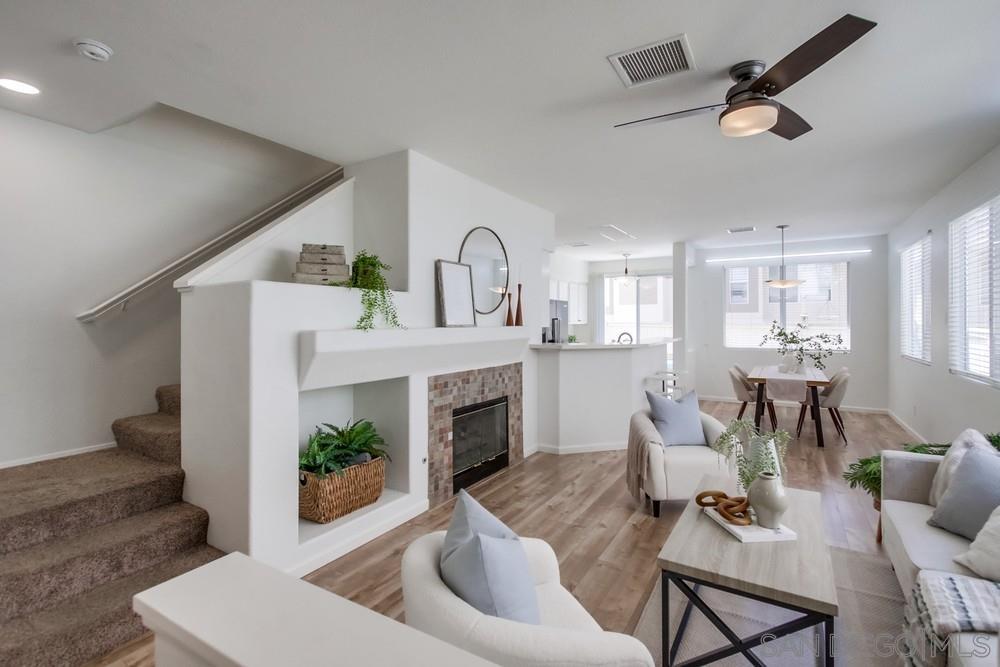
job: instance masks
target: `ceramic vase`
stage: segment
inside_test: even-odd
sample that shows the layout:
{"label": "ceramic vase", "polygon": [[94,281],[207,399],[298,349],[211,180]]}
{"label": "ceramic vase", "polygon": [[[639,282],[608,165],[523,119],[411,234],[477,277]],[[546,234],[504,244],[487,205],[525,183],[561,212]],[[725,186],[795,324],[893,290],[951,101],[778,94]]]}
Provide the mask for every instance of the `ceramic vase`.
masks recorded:
{"label": "ceramic vase", "polygon": [[507,310],[505,322],[505,326],[514,326],[514,319],[512,307],[512,295],[509,291],[506,295],[507,299]]}
{"label": "ceramic vase", "polygon": [[515,319],[514,326],[523,326],[523,312],[522,305],[523,301],[522,290],[522,284],[518,282],[517,289],[517,296],[518,300],[516,308]]}
{"label": "ceramic vase", "polygon": [[779,372],[785,373],[796,374],[800,373],[803,368],[803,364],[798,361],[795,353],[791,352],[782,357],[782,361],[779,365]]}
{"label": "ceramic vase", "polygon": [[782,518],[788,507],[788,499],[780,477],[772,472],[760,472],[757,477],[751,484],[748,492],[750,505],[756,516],[758,525],[765,528],[776,529],[780,527]]}

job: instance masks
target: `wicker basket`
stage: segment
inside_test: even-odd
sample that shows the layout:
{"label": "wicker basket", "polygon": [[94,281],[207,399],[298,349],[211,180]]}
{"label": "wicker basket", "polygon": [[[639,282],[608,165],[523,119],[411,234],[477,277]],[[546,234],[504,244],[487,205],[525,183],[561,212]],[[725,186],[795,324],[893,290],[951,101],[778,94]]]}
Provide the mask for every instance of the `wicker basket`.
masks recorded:
{"label": "wicker basket", "polygon": [[385,459],[381,457],[366,463],[354,465],[344,469],[342,476],[332,472],[321,480],[315,473],[299,471],[299,516],[308,520],[325,524],[377,501],[383,491],[385,479]]}

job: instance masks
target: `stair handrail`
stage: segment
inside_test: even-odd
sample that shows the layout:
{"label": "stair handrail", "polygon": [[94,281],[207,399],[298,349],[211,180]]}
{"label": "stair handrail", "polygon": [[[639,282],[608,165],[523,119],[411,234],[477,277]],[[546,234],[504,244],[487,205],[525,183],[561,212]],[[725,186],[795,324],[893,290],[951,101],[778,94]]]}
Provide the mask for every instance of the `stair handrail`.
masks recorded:
{"label": "stair handrail", "polygon": [[117,309],[124,311],[130,301],[140,294],[173,277],[186,272],[316,196],[329,187],[343,179],[344,167],[337,167],[247,219],[102,302],[76,316],[81,323],[90,323]]}

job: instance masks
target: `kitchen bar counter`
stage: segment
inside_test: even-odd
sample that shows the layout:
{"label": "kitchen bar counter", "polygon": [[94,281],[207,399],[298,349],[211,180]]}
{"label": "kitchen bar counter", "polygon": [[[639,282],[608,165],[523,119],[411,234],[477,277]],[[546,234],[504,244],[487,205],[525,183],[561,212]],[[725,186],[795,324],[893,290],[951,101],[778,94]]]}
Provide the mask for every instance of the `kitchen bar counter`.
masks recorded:
{"label": "kitchen bar counter", "polygon": [[535,344],[530,345],[531,349],[543,351],[566,351],[589,350],[631,350],[658,346],[679,341],[681,339],[670,339],[663,341],[659,341],[654,343],[622,344],[584,343],[561,343],[557,344],[553,343]]}
{"label": "kitchen bar counter", "polygon": [[624,449],[627,443],[629,419],[635,411],[646,407],[645,379],[666,368],[668,341],[635,345],[565,344],[538,344],[529,346],[537,353],[539,450],[545,452],[561,454]]}

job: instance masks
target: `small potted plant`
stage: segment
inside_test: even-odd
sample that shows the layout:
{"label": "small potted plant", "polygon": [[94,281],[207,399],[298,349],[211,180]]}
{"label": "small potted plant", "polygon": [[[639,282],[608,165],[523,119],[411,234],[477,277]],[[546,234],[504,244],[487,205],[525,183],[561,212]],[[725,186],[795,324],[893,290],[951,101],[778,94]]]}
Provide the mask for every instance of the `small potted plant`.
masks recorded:
{"label": "small potted plant", "polygon": [[347,282],[331,283],[336,286],[362,289],[361,299],[362,313],[354,328],[365,330],[374,328],[376,314],[380,314],[384,322],[390,327],[401,328],[392,293],[384,273],[392,267],[385,263],[377,255],[361,249],[356,255],[352,264],[350,278]]}
{"label": "small potted plant", "polygon": [[768,472],[780,475],[783,471],[787,446],[791,437],[789,433],[783,430],[779,430],[772,433],[761,433],[751,420],[734,420],[711,446],[716,451],[725,457],[735,468],[738,480],[743,490],[748,490],[760,472]]}
{"label": "small potted plant", "polygon": [[299,517],[319,523],[327,523],[377,501],[381,495],[385,482],[385,463],[390,458],[385,448],[385,441],[369,419],[360,419],[341,428],[324,422],[309,438],[306,449],[299,455]]}
{"label": "small potted plant", "polygon": [[791,328],[784,328],[775,320],[759,345],[763,346],[772,341],[777,344],[777,351],[785,360],[784,365],[788,372],[799,372],[807,360],[811,361],[814,366],[819,369],[825,368],[824,360],[832,355],[834,351],[843,350],[843,339],[841,335],[832,335],[825,333],[819,333],[811,335],[805,335],[807,328],[801,321]]}

